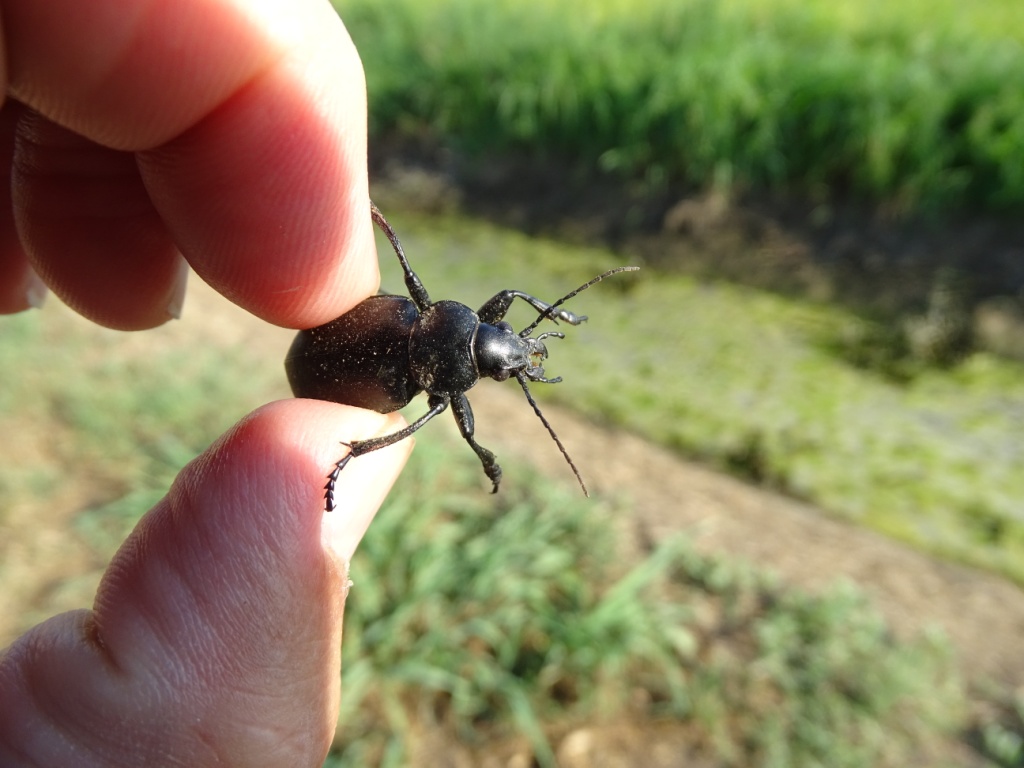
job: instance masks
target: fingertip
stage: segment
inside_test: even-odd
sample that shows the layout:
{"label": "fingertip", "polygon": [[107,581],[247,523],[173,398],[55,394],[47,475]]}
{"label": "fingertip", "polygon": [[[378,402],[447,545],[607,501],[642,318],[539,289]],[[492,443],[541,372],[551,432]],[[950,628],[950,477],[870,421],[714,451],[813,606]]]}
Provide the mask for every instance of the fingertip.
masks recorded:
{"label": "fingertip", "polygon": [[286,470],[291,476],[288,484],[294,497],[294,504],[311,526],[319,526],[321,544],[347,578],[347,565],[376,513],[394,484],[414,446],[413,439],[403,440],[391,446],[356,457],[339,473],[334,486],[335,510],[326,513],[324,493],[328,475],[349,450],[342,443],[390,434],[401,429],[406,423],[399,413],[381,414],[369,410],[309,399],[295,399],[272,403],[254,412],[239,427],[248,433],[235,438],[249,444],[259,444],[265,439],[260,433],[277,435],[293,466]]}
{"label": "fingertip", "polygon": [[[281,545],[291,536],[310,537],[300,548],[330,542],[331,554],[347,560],[399,474],[413,445],[410,439],[357,458],[338,477],[334,490],[339,509],[326,514],[323,487],[333,467],[347,450],[342,443],[396,432],[405,422],[399,413],[386,414],[317,400],[291,399],[267,404],[247,416],[179,475],[168,497],[173,506],[209,505],[212,498],[221,508],[218,528],[242,537],[255,523]],[[332,535],[322,538],[323,521],[330,521]],[[228,505],[238,508],[235,512],[225,511]],[[338,545],[339,535],[348,544]]]}
{"label": "fingertip", "polygon": [[271,323],[287,327],[310,328],[333,319],[376,291],[379,282],[378,263],[371,222],[366,171],[365,98],[342,104],[337,93],[328,105],[297,86],[293,72],[274,70],[264,74],[190,130],[161,147],[139,154],[139,169],[155,205],[175,242],[199,276],[228,298]]}
{"label": "fingertip", "polygon": [[[350,556],[398,473],[411,446],[404,442],[359,458],[338,479],[339,510],[325,514],[322,488],[325,476],[344,448],[338,442],[386,433],[398,427],[402,418],[318,401],[292,399],[272,403],[251,413],[181,472],[164,500],[146,515],[116,555],[101,584],[94,609],[97,640],[140,700],[174,679],[176,700],[191,709],[162,713],[163,733],[193,736],[183,715],[204,717],[210,742],[234,754],[253,754],[269,746],[241,740],[254,728],[294,734],[305,746],[328,743],[336,722],[342,620]],[[239,713],[259,712],[258,722],[237,721]],[[297,749],[296,745],[274,744],[273,750]]]}

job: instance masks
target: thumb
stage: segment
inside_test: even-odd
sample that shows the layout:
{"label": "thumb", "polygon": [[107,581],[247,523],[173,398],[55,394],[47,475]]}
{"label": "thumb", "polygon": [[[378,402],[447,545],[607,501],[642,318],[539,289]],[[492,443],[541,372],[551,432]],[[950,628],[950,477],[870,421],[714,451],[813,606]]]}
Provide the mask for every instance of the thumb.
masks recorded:
{"label": "thumb", "polygon": [[348,580],[348,560],[411,449],[410,440],[363,457],[341,473],[336,490],[338,509],[324,517],[322,494],[323,476],[344,449],[336,441],[395,431],[398,418],[306,399],[274,403],[251,414],[181,472],[167,496],[144,517],[113,559],[99,587],[94,609],[62,614],[34,628],[0,656],[0,764],[60,766],[181,765],[320,766],[329,746],[337,718],[342,613]]}

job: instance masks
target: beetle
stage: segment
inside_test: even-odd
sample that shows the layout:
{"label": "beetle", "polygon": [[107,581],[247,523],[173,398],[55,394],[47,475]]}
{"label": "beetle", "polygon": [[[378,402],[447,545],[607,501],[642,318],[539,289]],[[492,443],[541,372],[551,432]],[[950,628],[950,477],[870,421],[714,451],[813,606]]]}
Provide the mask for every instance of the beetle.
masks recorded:
{"label": "beetle", "polygon": [[[639,268],[620,267],[606,271],[550,305],[522,291],[509,289],[497,293],[475,311],[465,304],[449,300],[432,302],[418,275],[413,271],[396,234],[377,207],[370,202],[372,220],[386,235],[400,262],[409,297],[384,294],[372,296],[332,322],[298,332],[286,356],[285,368],[294,396],[335,402],[389,413],[404,407],[420,392],[427,391],[429,411],[409,425],[389,435],[342,443],[350,450],[326,477],[325,505],[328,512],[335,508],[334,490],[338,476],[352,458],[393,444],[407,437],[450,406],[462,436],[478,456],[496,494],[503,474],[494,454],[474,440],[474,417],[465,393],[484,376],[502,382],[515,375],[528,400],[570,466],[586,496],[590,495],[573,461],[531,395],[526,382],[559,383],[562,377],[547,379],[541,364],[548,354],[544,339],[565,337],[561,332],[544,332],[532,338],[529,334],[545,319],[577,326],[588,319],[558,307],[574,296],[611,275]],[[517,297],[539,311],[538,318],[517,334],[503,318]]]}

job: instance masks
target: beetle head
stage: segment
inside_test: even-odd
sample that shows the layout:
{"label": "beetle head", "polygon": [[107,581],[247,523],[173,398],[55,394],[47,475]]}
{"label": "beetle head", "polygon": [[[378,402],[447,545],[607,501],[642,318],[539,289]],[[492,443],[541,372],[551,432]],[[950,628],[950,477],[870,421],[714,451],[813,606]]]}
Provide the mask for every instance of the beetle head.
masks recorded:
{"label": "beetle head", "polygon": [[564,334],[556,332],[545,332],[534,338],[524,338],[514,332],[511,325],[502,321],[492,325],[484,323],[480,324],[474,342],[474,351],[479,375],[488,377],[498,381],[505,381],[511,376],[522,372],[529,380],[546,383],[558,383],[562,378],[548,379],[544,376],[543,360],[547,358],[548,352],[543,340],[549,337],[564,338]]}
{"label": "beetle head", "polygon": [[529,391],[527,382],[558,383],[562,377],[546,378],[543,363],[549,354],[543,339],[551,337],[564,339],[564,334],[557,332],[545,332],[533,338],[514,332],[510,324],[501,321],[494,324],[480,323],[474,343],[474,349],[479,375],[489,377],[498,381],[504,381],[514,375],[521,386],[528,401],[563,455],[576,477],[585,495],[589,494],[576,466]]}
{"label": "beetle head", "polygon": [[549,379],[544,376],[543,362],[547,357],[548,352],[543,340],[549,337],[564,338],[564,334],[557,332],[545,332],[533,338],[529,335],[545,318],[556,322],[560,319],[573,325],[581,323],[587,317],[556,312],[557,308],[581,292],[611,275],[626,271],[636,271],[638,267],[619,267],[605,272],[562,297],[542,311],[532,323],[516,334],[509,323],[501,321],[493,325],[481,323],[477,330],[474,348],[479,375],[503,381],[514,375],[521,386],[529,403],[555,443],[575,475],[585,495],[590,496],[577,468],[552,427],[541,411],[528,388],[528,382],[557,383],[561,381],[561,377]]}

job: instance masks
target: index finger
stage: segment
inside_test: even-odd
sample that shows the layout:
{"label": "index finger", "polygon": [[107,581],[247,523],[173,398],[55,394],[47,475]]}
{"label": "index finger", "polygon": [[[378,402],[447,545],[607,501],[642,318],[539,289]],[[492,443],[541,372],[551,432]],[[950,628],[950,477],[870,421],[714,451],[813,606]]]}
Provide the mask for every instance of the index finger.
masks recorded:
{"label": "index finger", "polygon": [[[68,225],[68,191],[61,187],[58,207],[47,196],[63,172],[70,176],[81,168],[44,164],[47,177],[17,214],[21,233],[41,232],[45,236],[25,238],[33,259],[61,272],[61,259],[77,258],[72,237],[96,231],[116,247],[109,228],[118,226],[120,205],[132,214],[125,226],[161,226],[203,279],[236,302],[274,323],[306,328],[334,317],[376,289],[377,271],[367,200],[365,88],[359,59],[340,20],[325,0],[139,0],[127,4],[118,0],[3,0],[0,4],[8,66],[9,93],[48,120],[99,145],[89,156],[89,172],[102,177],[104,154],[136,153],[140,184],[115,187],[120,176],[91,185],[74,178],[90,197],[85,208],[97,215],[78,229]],[[156,215],[138,214],[140,188]],[[167,258],[158,254],[141,254],[137,258]],[[25,185],[32,192],[31,167]],[[37,157],[47,149],[32,146]]]}

